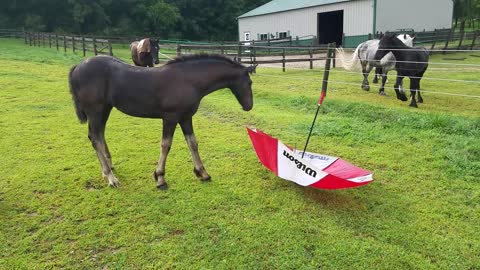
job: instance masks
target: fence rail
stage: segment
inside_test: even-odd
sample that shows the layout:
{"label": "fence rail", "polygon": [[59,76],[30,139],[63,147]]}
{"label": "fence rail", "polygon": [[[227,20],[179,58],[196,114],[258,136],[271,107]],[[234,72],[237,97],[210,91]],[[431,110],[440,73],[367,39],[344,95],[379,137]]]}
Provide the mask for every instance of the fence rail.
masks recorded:
{"label": "fence rail", "polygon": [[[282,68],[285,73],[287,63],[309,62],[312,70],[314,66],[314,62],[319,61],[326,61],[328,58],[328,52],[333,48],[335,48],[335,43],[325,45],[304,47],[303,46],[297,47],[264,46],[250,45],[199,45],[177,44],[177,56],[181,56],[185,54],[200,53],[217,53],[235,58],[239,61],[246,64],[282,64]],[[334,58],[335,59],[335,50],[333,50]],[[333,67],[335,67],[335,60],[333,62]]]}
{"label": "fence rail", "polygon": [[52,33],[32,32],[24,32],[24,40],[25,44],[32,46],[45,47],[56,48],[58,52],[62,47],[64,52],[67,52],[67,49],[71,49],[73,53],[79,51],[83,53],[85,57],[87,52],[91,52],[98,56],[100,54],[113,56],[112,45],[110,40],[104,39],[100,39],[93,37],[76,36],[56,34]]}

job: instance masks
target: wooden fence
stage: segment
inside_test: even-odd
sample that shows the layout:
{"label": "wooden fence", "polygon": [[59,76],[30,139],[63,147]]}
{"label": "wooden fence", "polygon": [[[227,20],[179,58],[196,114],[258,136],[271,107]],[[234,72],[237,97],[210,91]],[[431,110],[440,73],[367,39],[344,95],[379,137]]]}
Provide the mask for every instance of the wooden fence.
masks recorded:
{"label": "wooden fence", "polygon": [[91,52],[98,56],[100,54],[113,56],[112,45],[110,40],[104,39],[99,39],[94,37],[90,37],[66,35],[49,33],[33,32],[24,32],[24,40],[25,44],[32,46],[55,48],[59,51],[62,50],[66,53],[68,48],[74,53],[78,52],[82,52],[85,57],[87,52]]}
{"label": "wooden fence", "polygon": [[[247,64],[281,64],[283,71],[285,71],[287,63],[308,63],[311,70],[314,68],[314,62],[319,61],[324,61],[328,59],[328,53],[330,49],[335,48],[335,43],[326,45],[305,47],[280,47],[268,46],[246,45],[195,45],[177,44],[177,56],[180,56],[184,54],[201,53],[216,53],[236,58],[240,62]],[[335,67],[335,50],[333,50],[333,67]]]}

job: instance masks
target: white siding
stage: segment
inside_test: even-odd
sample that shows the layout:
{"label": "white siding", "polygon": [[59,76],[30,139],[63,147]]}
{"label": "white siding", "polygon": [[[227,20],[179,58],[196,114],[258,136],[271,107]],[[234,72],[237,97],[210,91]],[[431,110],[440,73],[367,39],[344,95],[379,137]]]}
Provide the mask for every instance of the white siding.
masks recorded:
{"label": "white siding", "polygon": [[278,32],[290,31],[292,37],[298,36],[300,37],[312,35],[317,36],[317,14],[319,13],[340,10],[344,10],[344,33],[348,36],[364,35],[373,32],[373,0],[356,0],[358,1],[345,2],[341,3],[295,10],[244,18],[239,18],[239,39],[243,41],[244,32],[250,32],[252,39],[258,40],[258,34],[267,33],[271,33],[274,35]]}
{"label": "white siding", "polygon": [[436,28],[451,28],[453,9],[453,0],[377,0],[377,31],[394,31],[398,29],[412,28],[416,31],[430,31]]}

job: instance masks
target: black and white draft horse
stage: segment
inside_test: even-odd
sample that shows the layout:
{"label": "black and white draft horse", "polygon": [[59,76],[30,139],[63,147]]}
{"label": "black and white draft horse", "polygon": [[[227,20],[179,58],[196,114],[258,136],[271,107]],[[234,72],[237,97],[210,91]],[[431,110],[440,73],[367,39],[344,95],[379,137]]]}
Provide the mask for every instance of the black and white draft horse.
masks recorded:
{"label": "black and white draft horse", "polygon": [[375,55],[375,60],[380,61],[384,56],[390,52],[392,52],[396,60],[395,68],[397,72],[397,79],[394,88],[397,98],[403,101],[407,101],[408,99],[401,87],[404,77],[410,77],[410,82],[411,100],[410,107],[417,107],[416,95],[418,92],[418,103],[423,103],[423,99],[420,92],[420,81],[428,67],[429,53],[425,48],[412,48],[407,46],[392,33],[388,33],[380,39],[379,47]]}
{"label": "black and white draft horse", "polygon": [[110,153],[106,143],[104,133],[107,120],[113,107],[130,116],[146,118],[163,118],[163,134],[161,144],[161,153],[159,161],[154,173],[154,177],[159,189],[166,189],[165,172],[166,159],[170,149],[176,125],[180,125],[192,155],[195,175],[204,181],[209,181],[210,177],[203,165],[198,152],[198,146],[194,133],[192,123],[192,116],[196,113],[202,98],[218,89],[229,88],[245,111],[251,110],[253,106],[252,83],[249,75],[255,71],[256,66],[246,67],[235,61],[220,55],[210,55],[202,54],[181,57],[177,58],[158,68],[146,68],[133,66],[112,57],[104,56],[92,57],[73,67],[69,75],[70,90],[77,116],[82,124],[88,121],[88,136],[95,150],[101,165],[103,177],[108,179],[109,185],[115,187],[119,186],[119,182],[112,171],[113,167]]}

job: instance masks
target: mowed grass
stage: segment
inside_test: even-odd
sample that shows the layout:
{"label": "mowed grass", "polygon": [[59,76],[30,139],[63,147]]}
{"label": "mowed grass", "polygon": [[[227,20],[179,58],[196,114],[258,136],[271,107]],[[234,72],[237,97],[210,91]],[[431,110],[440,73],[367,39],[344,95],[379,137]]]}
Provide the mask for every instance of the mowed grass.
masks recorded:
{"label": "mowed grass", "polygon": [[[254,126],[279,138],[287,144],[302,148],[315,112],[323,74],[321,70],[286,70],[259,68],[253,80],[255,106],[251,112],[243,112],[229,89],[215,92],[203,100],[194,122],[201,156],[214,181],[202,184],[194,175],[190,154],[178,127],[167,163],[168,192],[157,191],[151,175],[158,159],[162,120],[133,118],[114,110],[108,123],[106,135],[121,186],[117,189],[109,188],[102,178],[99,163],[87,137],[87,126],[78,124],[68,90],[67,75],[71,66],[81,61],[81,57],[52,49],[27,47],[20,41],[0,40],[0,251],[0,269],[292,269],[480,269],[480,99],[424,93],[425,103],[415,110],[394,97],[391,76],[386,97],[378,96],[375,84],[370,92],[360,91],[360,74],[343,73],[339,68],[332,72],[328,95],[314,130],[309,147],[310,151],[341,157],[374,173],[375,181],[361,188],[335,191],[328,191],[302,187],[275,177],[258,162],[244,127]],[[460,80],[478,80],[478,67],[432,65],[425,77]],[[422,89],[457,94],[480,95],[479,84],[424,79]],[[441,56],[433,56],[432,62],[445,62]],[[469,58],[472,64],[480,64],[480,59]],[[125,59],[129,53],[120,50]]]}

